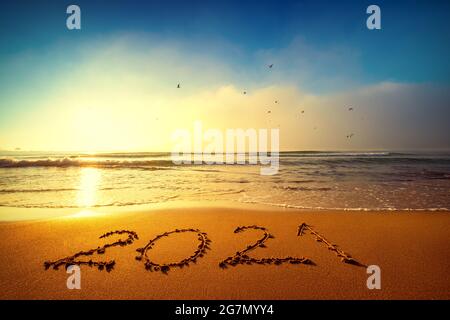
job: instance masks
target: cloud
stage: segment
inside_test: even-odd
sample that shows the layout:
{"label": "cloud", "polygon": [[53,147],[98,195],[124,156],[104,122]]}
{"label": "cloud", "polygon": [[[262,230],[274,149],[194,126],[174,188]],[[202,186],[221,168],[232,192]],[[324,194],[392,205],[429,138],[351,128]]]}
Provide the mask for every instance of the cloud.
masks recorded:
{"label": "cloud", "polygon": [[[379,149],[402,150],[437,149],[450,149],[450,132],[448,126],[450,118],[450,92],[448,86],[439,86],[428,84],[408,84],[384,82],[379,84],[362,87],[345,92],[314,97],[311,101],[311,106],[315,111],[319,124],[325,132],[321,136],[322,145],[325,149],[330,148],[334,145],[344,149]],[[354,133],[354,137],[346,144],[339,141],[345,134]],[[348,111],[348,107],[353,107],[354,111]]]}
{"label": "cloud", "polygon": [[[69,61],[47,79],[46,91],[41,91],[44,86],[39,86],[39,95],[30,87],[8,101],[9,106],[20,103],[26,106],[27,114],[19,114],[9,125],[0,127],[0,137],[7,148],[75,150],[142,150],[159,151],[171,149],[171,133],[178,128],[192,128],[194,121],[201,120],[206,128],[280,128],[280,142],[282,150],[325,149],[329,150],[384,149],[450,149],[449,118],[450,88],[430,85],[386,82],[369,85],[358,85],[357,76],[359,71],[356,52],[345,48],[336,48],[322,51],[307,45],[303,40],[296,40],[287,48],[275,51],[268,50],[255,53],[255,64],[248,67],[221,57],[225,54],[242,53],[232,46],[212,44],[212,54],[204,50],[207,44],[187,44],[182,41],[157,41],[153,38],[133,35],[123,35],[98,42],[85,44],[74,49]],[[329,85],[343,83],[338,89],[319,93],[309,87],[329,79]],[[30,78],[33,73],[33,63],[41,69],[52,65],[50,61],[41,61],[38,54],[32,59],[28,58]],[[54,50],[56,60],[64,50]],[[275,63],[275,68],[268,70],[268,62]],[[30,101],[29,95],[40,98]],[[351,133],[356,134],[350,139],[345,137]],[[50,52],[45,59],[53,57]]]}

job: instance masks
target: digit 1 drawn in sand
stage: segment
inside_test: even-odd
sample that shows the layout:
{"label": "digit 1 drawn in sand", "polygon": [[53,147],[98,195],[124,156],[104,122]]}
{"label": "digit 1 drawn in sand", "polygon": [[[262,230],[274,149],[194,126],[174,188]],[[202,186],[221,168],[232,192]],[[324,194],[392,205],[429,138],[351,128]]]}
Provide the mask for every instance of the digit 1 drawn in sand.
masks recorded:
{"label": "digit 1 drawn in sand", "polygon": [[360,263],[351,257],[350,255],[339,249],[337,245],[331,243],[324,237],[313,229],[312,227],[305,223],[301,223],[303,224],[299,225],[298,230],[297,236],[302,236],[307,231],[308,231],[313,235],[315,236],[317,242],[321,242],[327,245],[328,249],[332,251],[339,257],[340,257],[342,262],[358,266],[365,267],[367,267],[366,266]]}
{"label": "digit 1 drawn in sand", "polygon": [[250,251],[254,250],[259,247],[266,247],[265,242],[270,238],[275,238],[268,231],[265,227],[261,227],[255,225],[247,226],[237,227],[233,233],[238,233],[249,229],[260,230],[264,232],[263,237],[255,242],[254,244],[247,246],[247,248],[237,252],[234,256],[227,257],[227,258],[218,264],[222,268],[226,268],[228,265],[235,266],[238,264],[251,264],[255,263],[260,264],[272,264],[279,265],[288,262],[292,264],[308,264],[313,265],[314,263],[309,259],[304,257],[300,258],[293,257],[277,258],[264,258],[258,259],[249,257],[246,253]]}
{"label": "digit 1 drawn in sand", "polygon": [[134,231],[122,230],[118,230],[116,231],[109,232],[100,236],[99,239],[105,238],[117,234],[119,235],[124,234],[128,234],[128,238],[124,240],[119,239],[119,240],[113,243],[109,244],[86,251],[81,251],[71,256],[66,257],[58,260],[52,261],[45,261],[44,266],[46,270],[53,266],[53,269],[58,270],[59,266],[64,265],[66,269],[71,265],[87,265],[91,267],[96,266],[100,270],[106,269],[109,273],[113,268],[115,264],[115,260],[112,260],[104,262],[99,262],[90,260],[86,261],[74,260],[81,256],[90,256],[95,253],[100,254],[104,254],[106,249],[110,247],[117,246],[125,246],[131,244],[136,239],[138,239],[138,235]]}
{"label": "digit 1 drawn in sand", "polygon": [[[160,271],[166,274],[170,269],[170,267],[177,267],[181,268],[185,266],[188,266],[190,262],[195,263],[198,258],[202,257],[206,254],[206,250],[210,249],[209,245],[212,241],[207,238],[207,234],[197,229],[177,229],[172,231],[161,234],[150,240],[145,247],[135,250],[141,254],[135,258],[139,261],[143,259],[145,260],[145,268],[150,271]],[[150,249],[154,246],[155,242],[163,237],[166,237],[174,233],[183,233],[185,232],[190,232],[197,233],[198,239],[200,242],[196,250],[193,255],[178,262],[165,264],[160,264],[153,262],[148,258],[147,253]]]}

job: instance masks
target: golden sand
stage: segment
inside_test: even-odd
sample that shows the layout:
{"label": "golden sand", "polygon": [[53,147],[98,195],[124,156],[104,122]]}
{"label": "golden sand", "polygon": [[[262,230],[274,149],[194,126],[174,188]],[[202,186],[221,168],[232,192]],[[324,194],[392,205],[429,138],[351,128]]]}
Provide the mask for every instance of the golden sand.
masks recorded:
{"label": "golden sand", "polygon": [[[265,210],[202,208],[166,209],[108,215],[69,217],[37,221],[1,223],[0,298],[5,299],[450,299],[450,234],[450,214],[434,212],[311,212],[288,210]],[[65,263],[81,262],[81,290],[67,290]],[[370,265],[378,265],[381,270],[381,289],[368,290],[366,283],[368,276],[366,267]]]}

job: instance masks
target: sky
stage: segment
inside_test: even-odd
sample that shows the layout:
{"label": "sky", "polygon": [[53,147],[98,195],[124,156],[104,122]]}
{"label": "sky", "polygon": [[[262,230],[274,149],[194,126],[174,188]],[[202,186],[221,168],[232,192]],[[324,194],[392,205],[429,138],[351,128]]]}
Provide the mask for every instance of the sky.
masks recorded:
{"label": "sky", "polygon": [[[204,128],[280,128],[281,150],[395,150],[450,149],[450,58],[450,2],[446,1],[111,1],[22,1],[2,1],[0,15],[0,150],[122,151],[171,151],[171,133],[178,129],[192,129],[195,121],[202,121]],[[81,30],[67,30],[66,7],[76,3],[81,9]],[[371,3],[381,7],[381,30],[368,30],[366,9]]]}

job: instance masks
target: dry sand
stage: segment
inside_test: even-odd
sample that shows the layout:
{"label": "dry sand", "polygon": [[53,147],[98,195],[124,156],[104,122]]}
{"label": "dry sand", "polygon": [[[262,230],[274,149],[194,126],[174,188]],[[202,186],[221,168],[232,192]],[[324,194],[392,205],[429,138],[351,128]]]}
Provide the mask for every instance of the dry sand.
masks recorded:
{"label": "dry sand", "polygon": [[[94,217],[54,219],[24,222],[5,222],[0,224],[0,261],[1,299],[450,299],[450,217],[449,213],[425,212],[317,212],[206,208],[156,210]],[[144,261],[136,261],[136,249],[144,247],[149,240],[162,233],[176,229],[197,228],[206,233],[211,242],[206,254],[185,268],[172,268],[166,273],[145,270]],[[43,262],[72,255],[81,250],[89,250],[120,239],[125,240],[127,235],[117,235],[104,239],[98,237],[104,233],[120,229],[134,230],[140,238],[129,245],[109,248],[104,253],[78,259],[100,261],[115,260],[114,269],[109,272],[85,265],[81,266],[81,290],[68,290],[66,286],[67,274],[64,267],[45,270]],[[284,263],[280,265],[240,264],[223,269],[219,267],[219,262],[252,244],[264,235],[262,230],[249,230],[234,234],[235,227],[252,225],[266,227],[275,238],[266,240],[267,248],[258,248],[248,253],[251,258],[308,257],[315,265]],[[161,264],[179,261],[192,255],[199,243],[197,233],[187,232],[173,234],[158,241],[148,253],[150,260]],[[366,268],[344,263],[322,242],[317,242],[314,236],[307,232],[302,237],[297,236],[297,227],[304,222],[332,243],[365,265],[378,265],[381,269],[381,290],[369,290],[366,285],[367,277]]]}

